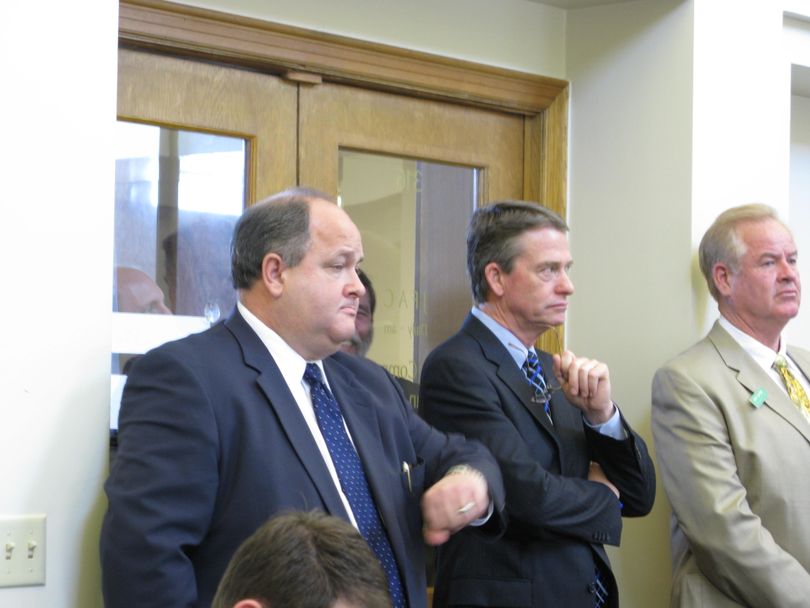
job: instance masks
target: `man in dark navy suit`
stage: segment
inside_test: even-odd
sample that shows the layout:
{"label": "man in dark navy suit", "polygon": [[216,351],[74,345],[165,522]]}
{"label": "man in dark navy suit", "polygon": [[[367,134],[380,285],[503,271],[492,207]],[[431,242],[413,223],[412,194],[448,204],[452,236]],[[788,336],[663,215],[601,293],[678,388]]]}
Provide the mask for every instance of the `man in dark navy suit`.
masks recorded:
{"label": "man in dark navy suit", "polygon": [[[373,362],[336,351],[353,334],[358,301],[364,290],[356,272],[363,255],[360,234],[346,213],[323,193],[299,188],[282,193],[247,209],[235,227],[232,249],[232,276],[240,298],[230,318],[206,331],[162,346],[141,357],[132,370],[124,392],[119,423],[119,450],[106,486],[109,504],[100,539],[105,606],[171,607],[208,606],[235,548],[269,517],[281,511],[318,509],[356,524],[384,565],[395,605],[422,608],[427,604],[422,540],[438,545],[462,528],[474,524],[481,535],[502,533],[503,488],[496,463],[480,444],[435,431],[415,414],[393,377]],[[332,415],[326,427],[322,412]]]}
{"label": "man in dark navy suit", "polygon": [[506,606],[588,608],[618,605],[618,592],[603,544],[619,545],[623,517],[648,514],[654,502],[655,484],[653,465],[643,440],[631,429],[613,402],[608,368],[603,362],[573,355],[569,350],[555,356],[534,350],[540,334],[563,323],[573,286],[568,274],[572,262],[567,239],[567,225],[557,214],[535,203],[504,201],[483,207],[474,214],[467,237],[467,262],[475,304],[459,332],[433,351],[424,364],[421,379],[420,409],[428,422],[443,430],[461,432],[488,445],[501,467],[508,498],[509,527],[500,541],[487,543],[463,531],[439,549],[434,606]]}

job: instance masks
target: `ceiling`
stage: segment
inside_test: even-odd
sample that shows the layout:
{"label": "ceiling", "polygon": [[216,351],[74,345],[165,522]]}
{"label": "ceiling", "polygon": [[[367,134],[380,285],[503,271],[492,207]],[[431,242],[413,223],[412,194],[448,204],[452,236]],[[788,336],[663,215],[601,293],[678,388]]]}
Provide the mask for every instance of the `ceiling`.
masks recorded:
{"label": "ceiling", "polygon": [[565,9],[574,9],[598,6],[614,4],[630,1],[631,0],[528,0],[539,4],[543,4]]}
{"label": "ceiling", "polygon": [[[532,2],[564,9],[575,9],[623,3],[631,0],[527,0]],[[810,67],[800,66],[794,64],[792,67],[791,80],[791,90],[792,94],[810,98]]]}

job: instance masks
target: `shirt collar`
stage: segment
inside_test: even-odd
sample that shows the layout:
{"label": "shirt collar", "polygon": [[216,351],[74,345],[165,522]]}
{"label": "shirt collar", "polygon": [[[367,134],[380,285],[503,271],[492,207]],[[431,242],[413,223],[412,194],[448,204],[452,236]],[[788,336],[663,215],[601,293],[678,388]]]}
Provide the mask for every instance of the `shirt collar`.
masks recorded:
{"label": "shirt collar", "polygon": [[779,352],[774,351],[732,324],[731,322],[721,315],[719,319],[719,323],[731,336],[762,368],[767,369],[771,368],[777,356],[781,356],[786,357],[786,345],[784,340],[780,340]]}
{"label": "shirt collar", "polygon": [[[288,386],[302,383],[307,361],[288,344],[272,329],[255,316],[248,308],[238,301],[237,306],[239,312],[254,331],[265,346],[273,358]],[[313,361],[320,369],[325,379],[322,361]]]}
{"label": "shirt collar", "polygon": [[534,348],[528,350],[513,333],[496,321],[477,306],[472,307],[471,314],[487,327],[504,346],[515,361],[518,367],[522,367],[527,357],[529,350],[534,352]]}

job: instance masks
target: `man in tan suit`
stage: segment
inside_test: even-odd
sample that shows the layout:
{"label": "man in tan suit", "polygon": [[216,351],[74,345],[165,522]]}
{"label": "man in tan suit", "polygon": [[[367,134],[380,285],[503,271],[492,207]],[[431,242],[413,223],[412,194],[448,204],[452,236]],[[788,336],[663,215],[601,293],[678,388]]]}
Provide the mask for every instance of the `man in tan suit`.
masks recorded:
{"label": "man in tan suit", "polygon": [[[780,334],[787,323],[799,313],[801,289],[794,238],[772,209],[763,205],[747,205],[722,212],[700,243],[700,266],[721,314],[708,336],[661,368],[654,377],[652,425],[660,473],[673,510],[672,523],[673,580],[672,606],[810,607],[810,402],[810,352],[786,345]],[[785,380],[773,366],[778,357],[785,359],[792,379]]]}

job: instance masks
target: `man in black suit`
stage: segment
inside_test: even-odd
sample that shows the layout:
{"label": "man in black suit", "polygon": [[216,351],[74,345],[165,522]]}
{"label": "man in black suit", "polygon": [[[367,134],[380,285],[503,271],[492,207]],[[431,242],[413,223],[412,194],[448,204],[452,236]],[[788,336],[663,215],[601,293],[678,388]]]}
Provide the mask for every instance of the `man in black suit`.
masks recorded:
{"label": "man in black suit", "polygon": [[533,346],[542,333],[563,323],[573,285],[567,273],[572,263],[567,240],[567,225],[558,215],[534,203],[504,201],[481,208],[473,216],[467,238],[467,260],[475,304],[459,332],[434,350],[425,361],[421,377],[420,407],[427,421],[442,430],[461,432],[486,444],[499,462],[507,492],[508,531],[498,542],[488,543],[462,532],[439,549],[434,606],[517,606],[581,608],[618,605],[618,591],[603,544],[619,545],[623,516],[647,515],[654,502],[655,475],[644,441],[628,426],[612,399],[609,371],[604,363],[565,351],[560,355],[536,352]]}
{"label": "man in black suit", "polygon": [[232,277],[240,298],[230,318],[206,331],[160,347],[138,359],[129,376],[121,406],[118,453],[106,485],[109,504],[101,535],[102,583],[107,608],[208,606],[231,556],[243,540],[271,516],[281,511],[318,509],[351,522],[361,531],[385,569],[395,606],[425,607],[426,589],[422,539],[437,545],[468,524],[482,525],[481,533],[502,533],[503,486],[496,463],[481,445],[435,431],[416,415],[391,375],[369,360],[336,351],[354,332],[356,310],[363,288],[356,271],[364,253],[359,232],[348,216],[325,193],[295,188],[248,208],[236,225],[232,244]]}

